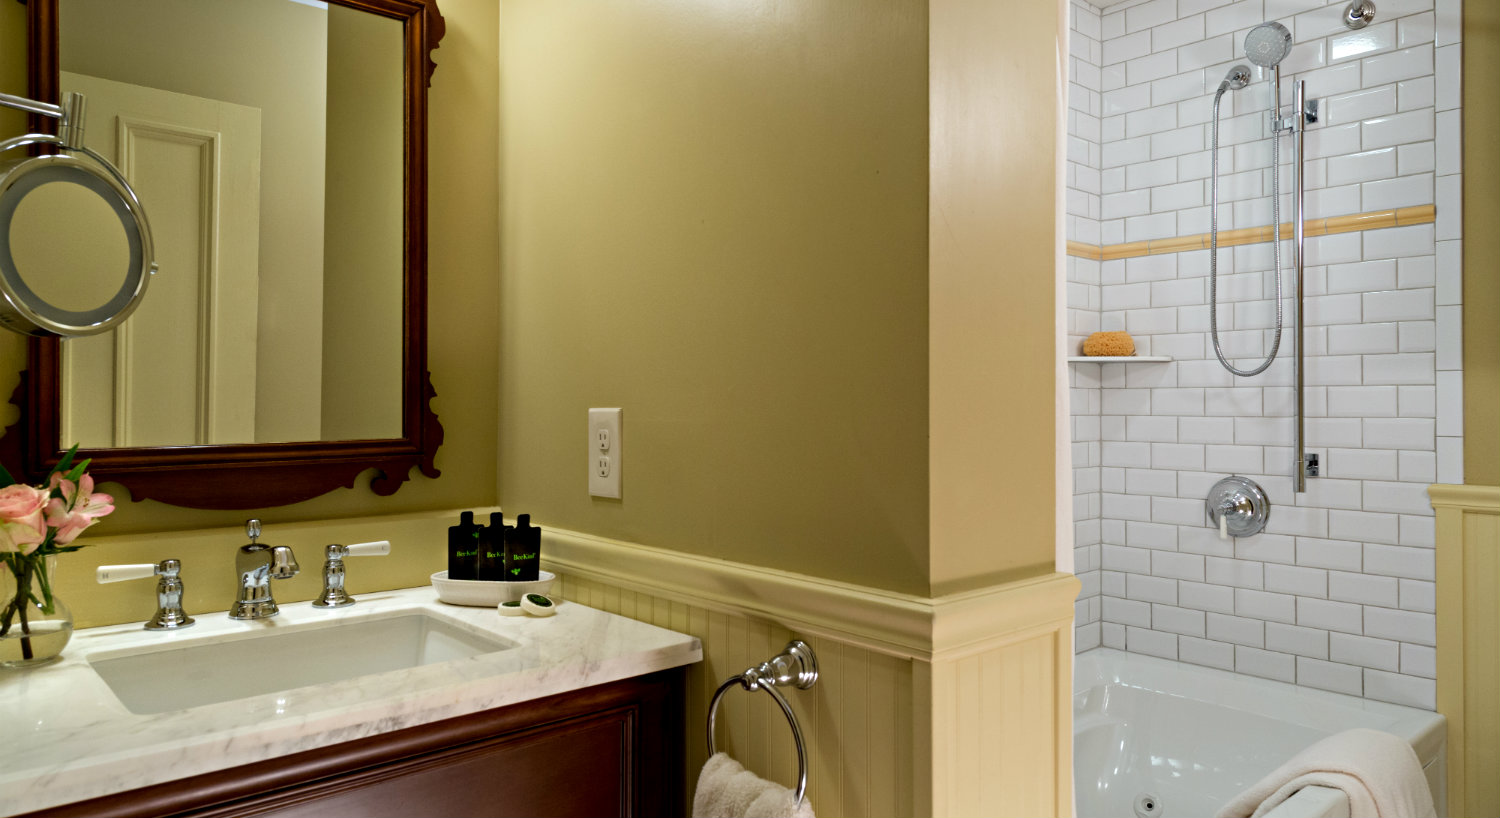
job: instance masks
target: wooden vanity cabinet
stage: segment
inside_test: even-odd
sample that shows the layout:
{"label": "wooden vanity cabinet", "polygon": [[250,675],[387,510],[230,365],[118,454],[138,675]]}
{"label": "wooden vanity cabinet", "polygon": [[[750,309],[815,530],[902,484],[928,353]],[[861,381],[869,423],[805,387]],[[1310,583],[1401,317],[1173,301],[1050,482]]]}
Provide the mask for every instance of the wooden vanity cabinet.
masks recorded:
{"label": "wooden vanity cabinet", "polygon": [[668,816],[683,814],[682,692],[683,671],[679,668],[410,728],[32,813],[36,816],[272,816],[276,818],[386,816]]}

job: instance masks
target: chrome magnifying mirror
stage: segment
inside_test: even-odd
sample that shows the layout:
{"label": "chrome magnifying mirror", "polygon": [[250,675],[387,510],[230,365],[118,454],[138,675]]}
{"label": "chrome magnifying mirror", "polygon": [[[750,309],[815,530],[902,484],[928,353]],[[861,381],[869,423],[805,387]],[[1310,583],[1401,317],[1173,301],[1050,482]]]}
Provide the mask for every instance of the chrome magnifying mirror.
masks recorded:
{"label": "chrome magnifying mirror", "polygon": [[148,221],[140,201],[124,176],[105,158],[82,145],[84,97],[70,93],[61,106],[0,93],[0,105],[60,119],[59,135],[28,134],[0,141],[0,154],[31,145],[54,145],[62,152],[0,161],[0,326],[25,335],[66,338],[97,334],[115,327],[137,308],[157,268]]}

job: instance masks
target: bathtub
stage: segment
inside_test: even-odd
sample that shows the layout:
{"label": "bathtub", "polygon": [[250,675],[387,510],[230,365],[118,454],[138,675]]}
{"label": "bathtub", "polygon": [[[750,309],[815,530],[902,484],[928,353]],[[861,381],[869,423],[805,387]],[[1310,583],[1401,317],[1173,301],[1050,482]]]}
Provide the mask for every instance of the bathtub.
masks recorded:
{"label": "bathtub", "polygon": [[[1325,736],[1358,726],[1379,729],[1409,739],[1423,765],[1440,816],[1445,815],[1445,720],[1437,713],[1346,696],[1101,647],[1076,656],[1074,684],[1074,776],[1078,818],[1204,818],[1215,815],[1224,804],[1302,749]],[[1279,818],[1348,817],[1348,802],[1341,791],[1308,787],[1271,814]]]}

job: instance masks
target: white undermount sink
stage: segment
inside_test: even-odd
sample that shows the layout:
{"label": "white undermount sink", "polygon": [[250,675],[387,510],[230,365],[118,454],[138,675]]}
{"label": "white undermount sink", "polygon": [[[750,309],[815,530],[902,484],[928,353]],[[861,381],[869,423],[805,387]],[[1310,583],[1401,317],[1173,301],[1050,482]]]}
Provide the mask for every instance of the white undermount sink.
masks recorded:
{"label": "white undermount sink", "polygon": [[158,650],[121,654],[105,651],[88,655],[88,663],[132,714],[147,715],[223,702],[502,651],[517,645],[494,634],[482,635],[418,611],[384,618],[330,623],[326,626],[277,630],[274,619],[267,622],[265,630],[219,641],[206,641]]}

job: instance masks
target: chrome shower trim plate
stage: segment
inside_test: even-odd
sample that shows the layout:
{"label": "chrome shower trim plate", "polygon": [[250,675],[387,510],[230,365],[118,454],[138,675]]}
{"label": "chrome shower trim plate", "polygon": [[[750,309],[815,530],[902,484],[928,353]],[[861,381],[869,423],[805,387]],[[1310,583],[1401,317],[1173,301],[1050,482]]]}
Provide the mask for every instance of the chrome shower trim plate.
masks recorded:
{"label": "chrome shower trim plate", "polygon": [[1364,28],[1376,19],[1376,4],[1370,0],[1352,0],[1345,9],[1342,20],[1346,27],[1352,30],[1359,30]]}
{"label": "chrome shower trim plate", "polygon": [[1239,537],[1252,536],[1262,532],[1269,520],[1271,505],[1267,494],[1254,480],[1241,476],[1230,476],[1220,480],[1209,490],[1205,503],[1210,525],[1227,532],[1230,536]]}

